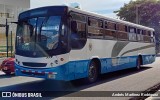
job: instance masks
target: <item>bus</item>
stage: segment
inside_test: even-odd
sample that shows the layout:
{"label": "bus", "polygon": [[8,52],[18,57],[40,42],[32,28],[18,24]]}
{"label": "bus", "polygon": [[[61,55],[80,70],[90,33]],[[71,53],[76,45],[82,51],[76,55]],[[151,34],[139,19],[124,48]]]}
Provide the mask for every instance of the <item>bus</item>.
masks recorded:
{"label": "bus", "polygon": [[140,69],[141,65],[149,64],[155,62],[155,36],[154,29],[147,27],[116,19],[111,18],[94,13],[66,6],[47,6],[28,10],[20,13],[17,24],[16,40],[15,51],[15,74],[19,76],[34,77],[48,79],[69,81],[79,79],[84,79],[88,82],[91,83],[95,82],[100,74],[121,70],[129,68],[134,68]]}

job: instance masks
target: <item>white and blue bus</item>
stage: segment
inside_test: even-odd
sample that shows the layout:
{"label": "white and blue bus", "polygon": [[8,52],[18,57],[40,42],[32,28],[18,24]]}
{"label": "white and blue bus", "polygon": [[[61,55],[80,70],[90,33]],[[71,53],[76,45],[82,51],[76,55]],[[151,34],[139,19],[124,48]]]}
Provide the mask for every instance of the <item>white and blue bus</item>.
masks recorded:
{"label": "white and blue bus", "polygon": [[68,81],[83,78],[90,82],[95,82],[100,74],[116,71],[129,68],[134,68],[140,69],[141,65],[153,63],[155,60],[155,48],[154,29],[143,26],[120,20],[107,17],[97,14],[85,11],[79,9],[71,8],[67,6],[47,6],[49,7],[44,7],[33,9],[23,12],[19,15],[16,35],[15,58],[15,71],[16,75],[21,76],[35,77],[48,79],[61,80]]}

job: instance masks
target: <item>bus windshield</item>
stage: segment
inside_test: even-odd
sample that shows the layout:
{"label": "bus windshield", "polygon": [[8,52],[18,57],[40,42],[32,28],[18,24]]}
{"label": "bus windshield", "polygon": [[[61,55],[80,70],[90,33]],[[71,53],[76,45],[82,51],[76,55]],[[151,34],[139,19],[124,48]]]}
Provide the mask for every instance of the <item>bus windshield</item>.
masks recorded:
{"label": "bus windshield", "polygon": [[61,16],[52,16],[48,17],[43,17],[33,18],[25,20],[20,20],[18,24],[17,29],[16,43],[17,49],[25,51],[34,51],[45,50],[49,50],[56,49],[58,45],[59,35],[60,30]]}

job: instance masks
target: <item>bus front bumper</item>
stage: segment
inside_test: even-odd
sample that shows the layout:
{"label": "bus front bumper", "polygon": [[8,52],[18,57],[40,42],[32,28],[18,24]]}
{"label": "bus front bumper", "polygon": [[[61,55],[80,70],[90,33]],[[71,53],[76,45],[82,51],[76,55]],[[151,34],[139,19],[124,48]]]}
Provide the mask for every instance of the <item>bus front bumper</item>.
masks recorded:
{"label": "bus front bumper", "polygon": [[34,77],[47,79],[60,80],[66,80],[67,82],[67,70],[65,66],[66,65],[56,66],[58,67],[44,68],[29,68],[20,66],[16,64],[15,65],[15,75],[17,76],[21,76]]}

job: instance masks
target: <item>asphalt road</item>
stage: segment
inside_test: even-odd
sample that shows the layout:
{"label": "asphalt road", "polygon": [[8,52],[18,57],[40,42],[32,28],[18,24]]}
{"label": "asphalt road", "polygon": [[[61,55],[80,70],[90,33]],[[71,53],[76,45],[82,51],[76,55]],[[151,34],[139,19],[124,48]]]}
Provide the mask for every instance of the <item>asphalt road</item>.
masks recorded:
{"label": "asphalt road", "polygon": [[159,83],[160,83],[160,57],[157,57],[155,62],[152,64],[143,66],[139,71],[133,69],[129,69],[121,71],[105,74],[101,76],[101,77],[96,83],[92,84],[85,84],[81,83],[81,80],[75,82],[77,83],[73,84],[71,82],[57,81],[51,80],[47,80],[36,78],[27,77],[15,76],[13,75],[7,76],[2,72],[0,72],[0,90],[7,91],[54,91],[70,91],[72,92],[60,93],[59,92],[59,97],[54,98],[52,97],[46,99],[56,99],[61,100],[61,99],[65,100],[82,99],[92,100],[95,99],[95,100],[99,99],[103,99],[119,100],[123,100],[130,99],[127,97],[86,97],[64,97],[67,96],[73,96],[81,91],[143,91]]}

